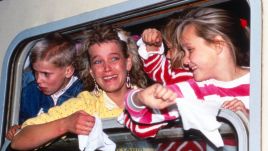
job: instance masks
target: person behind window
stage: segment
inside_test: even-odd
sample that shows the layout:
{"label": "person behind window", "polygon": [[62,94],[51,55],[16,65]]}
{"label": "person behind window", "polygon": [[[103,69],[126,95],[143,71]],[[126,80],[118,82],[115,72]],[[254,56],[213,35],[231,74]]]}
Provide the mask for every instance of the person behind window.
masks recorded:
{"label": "person behind window", "polygon": [[[173,43],[174,33],[179,22],[172,17],[164,27],[162,31],[160,31],[155,28],[148,28],[143,31],[141,38],[138,42],[139,48],[138,52],[143,61],[144,70],[152,80],[161,83],[165,85],[185,81],[189,79],[193,78],[191,71],[183,66],[182,62],[183,58],[183,52],[179,53],[176,47]],[[164,49],[163,40],[166,45],[168,49],[166,55],[164,55],[165,51]],[[177,54],[175,61],[173,60],[175,51],[176,52],[181,55],[179,57]]]}
{"label": "person behind window", "polygon": [[81,68],[86,70],[78,72],[83,82],[86,91],[81,92],[77,97],[70,99],[61,105],[50,109],[46,115],[46,113],[42,114],[23,123],[21,131],[15,135],[11,143],[12,148],[16,149],[25,150],[33,149],[47,143],[56,138],[58,138],[69,132],[81,135],[87,135],[90,133],[95,122],[94,116],[98,116],[100,118],[109,118],[119,116],[123,111],[125,106],[124,101],[125,94],[135,86],[144,87],[147,85],[147,80],[144,73],[141,68],[142,67],[140,61],[134,63],[133,60],[138,59],[138,57],[133,57],[133,53],[129,52],[127,43],[119,39],[117,31],[115,29],[108,26],[96,26],[88,32],[88,36],[84,44],[85,51],[81,54],[80,63]]}
{"label": "person behind window", "polygon": [[83,87],[82,81],[77,78],[76,74],[75,63],[77,50],[74,43],[66,38],[63,37],[59,34],[55,33],[47,36],[43,39],[39,40],[32,49],[30,56],[30,60],[32,71],[27,71],[23,73],[24,77],[30,77],[34,75],[35,79],[27,83],[27,85],[22,88],[21,102],[20,106],[19,121],[19,125],[15,125],[11,127],[7,133],[6,138],[11,140],[14,135],[24,121],[28,119],[36,116],[42,113],[47,113],[50,108],[61,104],[70,98],[75,97],[78,93],[82,91]]}
{"label": "person behind window", "polygon": [[[245,29],[241,26],[239,18],[235,17],[232,13],[221,9],[207,8],[198,8],[187,13],[184,17],[179,19],[179,23],[176,30],[177,48],[181,49],[173,54],[176,58],[177,52],[184,51],[184,57],[183,62],[193,73],[194,78],[183,82],[177,83],[164,87],[160,84],[156,84],[143,90],[138,91],[134,90],[129,93],[126,102],[126,108],[133,120],[139,123],[146,124],[151,124],[151,129],[147,127],[151,133],[139,130],[125,122],[126,126],[130,128],[134,133],[140,137],[144,137],[155,136],[159,128],[165,125],[166,121],[177,119],[179,114],[174,114],[174,111],[177,112],[176,108],[167,112],[166,108],[172,104],[176,103],[175,99],[180,97],[180,101],[187,101],[188,98],[205,101],[213,96],[217,96],[217,101],[222,103],[222,108],[229,109],[235,112],[241,111],[248,116],[249,110],[249,76],[250,78],[249,68],[241,67],[240,53],[248,52],[249,41]],[[225,142],[227,146],[235,149],[235,144],[232,142]],[[156,114],[153,109],[160,109]]]}

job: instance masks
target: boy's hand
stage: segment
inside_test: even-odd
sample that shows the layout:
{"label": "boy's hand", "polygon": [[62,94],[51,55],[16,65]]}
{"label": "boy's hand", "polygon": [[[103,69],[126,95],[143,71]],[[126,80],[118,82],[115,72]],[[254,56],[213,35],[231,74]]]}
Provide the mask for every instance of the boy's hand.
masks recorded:
{"label": "boy's hand", "polygon": [[137,105],[144,105],[150,108],[157,109],[163,109],[171,105],[176,103],[175,100],[177,96],[176,93],[169,89],[159,84],[155,84],[139,92],[135,95],[134,96],[134,100]]}
{"label": "boy's hand", "polygon": [[13,127],[12,125],[6,134],[6,137],[8,140],[12,140],[17,131],[21,128],[21,125],[13,125]]}

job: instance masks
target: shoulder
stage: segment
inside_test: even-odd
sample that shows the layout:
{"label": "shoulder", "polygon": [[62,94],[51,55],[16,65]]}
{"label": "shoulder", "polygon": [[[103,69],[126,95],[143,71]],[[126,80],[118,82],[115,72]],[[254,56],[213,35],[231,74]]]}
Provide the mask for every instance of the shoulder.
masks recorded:
{"label": "shoulder", "polygon": [[71,85],[74,86],[72,85],[78,86],[82,86],[83,84],[81,80],[79,79],[78,79]]}
{"label": "shoulder", "polygon": [[91,92],[87,91],[83,91],[79,93],[77,97],[80,98],[84,98],[93,97],[93,94]]}
{"label": "shoulder", "polygon": [[81,80],[77,79],[76,81],[72,83],[72,85],[65,91],[68,93],[73,95],[73,93],[75,97],[78,93],[79,93],[83,91],[84,87],[83,88],[83,84]]}
{"label": "shoulder", "polygon": [[95,103],[99,101],[99,100],[103,100],[103,93],[101,93],[101,95],[97,97],[98,96],[95,96],[93,92],[85,91],[83,91],[79,93],[76,98],[80,100],[82,100],[88,103]]}

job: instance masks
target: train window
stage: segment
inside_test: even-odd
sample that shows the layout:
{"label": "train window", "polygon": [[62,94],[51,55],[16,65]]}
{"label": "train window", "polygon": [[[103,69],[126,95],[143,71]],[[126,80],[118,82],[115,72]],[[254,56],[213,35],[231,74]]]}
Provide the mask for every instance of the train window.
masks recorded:
{"label": "train window", "polygon": [[[174,0],[170,1],[157,2],[135,9],[128,6],[126,11],[115,14],[111,14],[97,18],[92,17],[92,19],[86,20],[76,23],[68,24],[68,22],[60,22],[61,28],[55,28],[51,27],[56,23],[40,27],[43,28],[47,27],[47,31],[38,33],[36,29],[36,34],[29,36],[18,44],[14,49],[15,50],[12,54],[10,66],[10,76],[8,81],[12,81],[9,85],[7,92],[7,101],[5,118],[6,126],[5,124],[6,129],[18,121],[18,113],[20,102],[20,97],[22,86],[22,74],[27,63],[27,57],[31,49],[37,40],[44,37],[45,34],[53,32],[58,32],[71,38],[76,41],[83,41],[84,37],[83,33],[91,28],[95,23],[110,24],[122,28],[134,35],[141,35],[142,31],[147,28],[162,28],[170,17],[174,16],[174,14],[178,14],[187,9],[195,7],[204,7],[211,6],[219,8],[228,9],[246,21],[249,28],[251,28],[250,21],[251,17],[249,3],[245,0],[236,1],[238,0],[194,0],[190,1],[184,0]],[[126,148],[136,148],[138,146],[143,146],[137,149],[147,148],[153,150],[159,149],[160,145],[165,146],[167,142],[171,142],[176,146],[176,140],[206,140],[197,132],[185,133],[180,127],[176,127],[176,125],[181,125],[180,121],[176,121],[161,131],[155,139],[152,138],[148,139],[140,139],[134,136],[127,130],[123,127],[114,123],[115,119],[107,119],[103,122],[112,122],[112,124],[104,124],[112,126],[105,127],[104,131],[117,143],[118,150]],[[64,148],[64,150],[78,150],[78,146],[77,139],[72,136],[65,140],[60,140],[47,147],[46,150],[55,150],[58,148]],[[235,131],[236,125],[225,121],[226,116],[218,118],[225,123],[220,131],[224,137],[228,137],[233,136],[239,140],[239,134]],[[244,126],[241,131],[245,130],[246,137],[248,137],[248,128],[245,124],[244,119],[242,125]],[[223,115],[227,114],[223,110]],[[248,146],[248,140],[243,141],[246,142]],[[75,19],[71,20],[74,22]]]}

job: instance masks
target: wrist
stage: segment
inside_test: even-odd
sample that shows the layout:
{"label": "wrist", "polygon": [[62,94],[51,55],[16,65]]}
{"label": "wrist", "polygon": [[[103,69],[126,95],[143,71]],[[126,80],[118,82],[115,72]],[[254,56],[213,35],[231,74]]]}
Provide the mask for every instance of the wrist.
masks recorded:
{"label": "wrist", "polygon": [[138,108],[144,108],[144,104],[142,103],[140,97],[141,99],[140,92],[140,91],[137,92],[133,94],[133,100],[132,98],[133,102],[133,106],[134,105]]}
{"label": "wrist", "polygon": [[139,111],[145,108],[145,105],[144,107],[137,95],[139,95],[139,91],[141,91],[141,89],[137,89],[139,90],[135,90],[130,93],[129,94],[127,103],[129,107],[135,111]]}
{"label": "wrist", "polygon": [[68,117],[64,117],[66,118],[59,119],[59,125],[61,126],[58,126],[58,131],[59,135],[62,135],[68,132],[69,132],[68,125],[70,125],[66,123],[68,123],[67,120]]}
{"label": "wrist", "polygon": [[151,52],[158,52],[160,47],[152,45],[146,45],[146,49],[148,53]]}
{"label": "wrist", "polygon": [[164,46],[162,42],[161,45],[159,47],[155,46],[149,46],[153,48],[150,48],[150,50],[148,49],[149,45],[147,45],[141,40],[143,39],[139,39],[137,43],[137,44],[139,48],[138,49],[138,53],[141,58],[145,60],[147,60],[150,55],[159,54],[164,54]]}

